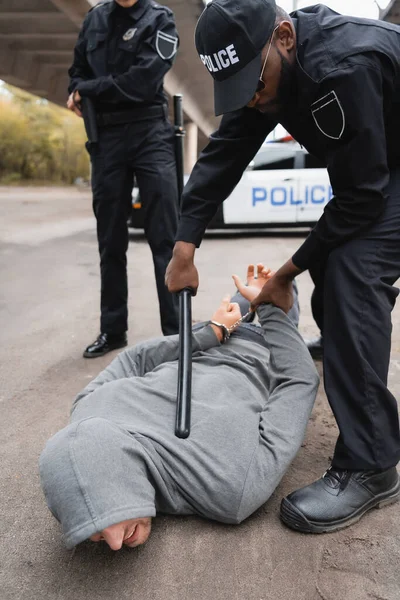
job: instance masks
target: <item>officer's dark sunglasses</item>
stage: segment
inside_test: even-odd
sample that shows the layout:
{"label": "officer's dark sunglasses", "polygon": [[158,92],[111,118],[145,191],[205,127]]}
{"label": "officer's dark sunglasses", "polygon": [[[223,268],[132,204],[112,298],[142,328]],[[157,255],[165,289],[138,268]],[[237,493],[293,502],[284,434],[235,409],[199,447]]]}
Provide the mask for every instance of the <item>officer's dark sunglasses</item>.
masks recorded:
{"label": "officer's dark sunglasses", "polygon": [[258,93],[265,89],[265,83],[263,80],[263,76],[267,62],[271,48],[273,40],[274,35],[277,30],[280,26],[278,24],[273,31],[271,37],[270,41],[265,60],[264,61],[261,73],[259,77],[259,79],[256,90],[256,93]]}

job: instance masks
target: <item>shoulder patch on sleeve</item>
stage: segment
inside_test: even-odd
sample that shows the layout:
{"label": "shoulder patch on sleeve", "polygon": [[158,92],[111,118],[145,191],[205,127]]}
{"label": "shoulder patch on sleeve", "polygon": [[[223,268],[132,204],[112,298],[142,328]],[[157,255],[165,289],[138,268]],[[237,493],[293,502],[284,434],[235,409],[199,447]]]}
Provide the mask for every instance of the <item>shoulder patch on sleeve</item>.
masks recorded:
{"label": "shoulder patch on sleeve", "polygon": [[161,31],[157,31],[156,40],[156,48],[157,52],[162,59],[166,60],[170,59],[176,54],[178,45],[178,38],[165,33]]}
{"label": "shoulder patch on sleeve", "polygon": [[320,98],[311,105],[311,110],[313,118],[319,130],[327,137],[331,139],[338,140],[342,137],[345,127],[345,116],[343,108],[335,91],[332,91]]}

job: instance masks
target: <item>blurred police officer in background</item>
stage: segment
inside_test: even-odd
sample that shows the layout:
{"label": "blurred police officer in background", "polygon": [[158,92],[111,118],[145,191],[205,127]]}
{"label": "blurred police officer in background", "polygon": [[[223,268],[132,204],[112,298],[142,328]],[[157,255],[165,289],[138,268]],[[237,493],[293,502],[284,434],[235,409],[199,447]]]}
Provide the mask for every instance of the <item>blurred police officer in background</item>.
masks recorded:
{"label": "blurred police officer in background", "polygon": [[93,208],[96,217],[101,269],[101,310],[100,335],[84,352],[85,358],[97,357],[127,344],[128,314],[127,262],[128,234],[127,222],[131,214],[133,181],[136,176],[144,211],[144,230],[152,252],[160,309],[161,325],[164,335],[178,333],[178,299],[167,290],[164,282],[165,270],[171,256],[177,224],[178,191],[174,149],[174,130],[168,119],[167,99],[163,90],[163,78],[171,67],[178,47],[178,38],[172,11],[149,0],[109,0],[100,3],[90,10],[84,21],[75,49],[73,64],[69,71],[70,79],[68,107],[81,117],[82,99],[90,99],[95,107],[98,131],[98,143],[89,144],[92,167]]}
{"label": "blurred police officer in background", "polygon": [[198,275],[193,260],[207,225],[223,200],[229,195],[257,150],[279,121],[311,153],[326,161],[334,194],[317,225],[295,254],[266,284],[252,306],[271,302],[287,312],[292,302],[292,279],[307,269],[314,281],[313,312],[324,337],[324,376],[326,392],[340,430],[331,466],[321,479],[289,495],[281,504],[281,518],[289,527],[305,532],[334,531],[355,522],[368,510],[395,501],[399,495],[399,480],[396,469],[400,454],[400,441],[397,402],[387,388],[391,338],[391,313],[399,290],[392,286],[400,275],[400,27],[382,22],[341,16],[321,4],[288,15],[271,0],[213,0],[205,9],[197,25],[196,44],[200,57],[214,78],[216,114],[224,114],[220,127],[212,136],[193,171],[182,198],[182,211],[173,258],[166,272],[170,291],[188,286],[197,289]]}

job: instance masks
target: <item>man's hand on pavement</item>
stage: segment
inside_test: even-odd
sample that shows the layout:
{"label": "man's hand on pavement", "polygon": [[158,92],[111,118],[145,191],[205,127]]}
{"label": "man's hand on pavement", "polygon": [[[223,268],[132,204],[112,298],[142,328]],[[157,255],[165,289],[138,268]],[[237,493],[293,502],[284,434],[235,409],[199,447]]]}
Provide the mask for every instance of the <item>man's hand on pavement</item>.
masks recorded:
{"label": "man's hand on pavement", "polygon": [[172,258],[166,270],[165,282],[170,292],[177,293],[186,288],[192,288],[194,295],[196,295],[199,282],[198,271],[194,264],[194,258],[195,246],[196,245],[184,242],[176,242]]}

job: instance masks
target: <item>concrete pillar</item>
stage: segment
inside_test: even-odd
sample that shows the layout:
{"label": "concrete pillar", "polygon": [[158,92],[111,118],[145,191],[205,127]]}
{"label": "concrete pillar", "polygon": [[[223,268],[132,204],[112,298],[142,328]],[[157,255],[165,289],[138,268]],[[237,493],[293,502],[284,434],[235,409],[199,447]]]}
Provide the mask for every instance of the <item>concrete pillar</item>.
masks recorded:
{"label": "concrete pillar", "polygon": [[185,138],[185,155],[184,170],[185,174],[190,174],[191,171],[198,157],[198,128],[196,124],[192,122],[185,124],[186,135]]}

